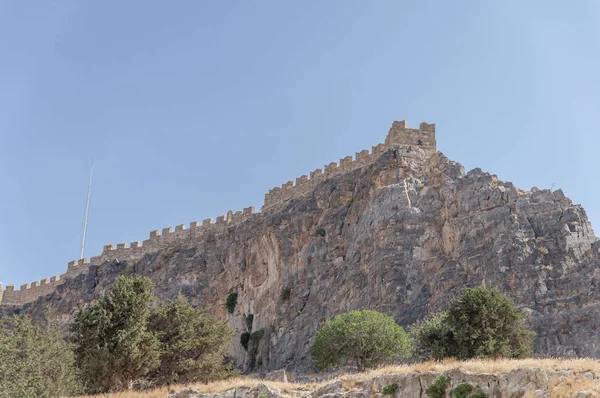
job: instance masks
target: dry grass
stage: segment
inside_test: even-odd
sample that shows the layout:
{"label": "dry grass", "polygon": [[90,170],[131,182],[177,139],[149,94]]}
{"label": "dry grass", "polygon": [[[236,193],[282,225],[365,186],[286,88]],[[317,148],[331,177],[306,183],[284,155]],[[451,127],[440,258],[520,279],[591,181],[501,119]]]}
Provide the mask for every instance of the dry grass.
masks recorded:
{"label": "dry grass", "polygon": [[149,391],[137,392],[134,391],[130,392],[126,391],[118,393],[80,397],[83,398],[166,398],[169,392],[179,391],[187,387],[191,387],[201,393],[214,393],[223,392],[234,388],[245,387],[253,387],[259,384],[265,384],[271,387],[279,389],[283,392],[290,394],[295,391],[312,391],[321,384],[313,383],[305,383],[301,384],[295,383],[287,383],[261,380],[249,377],[240,377],[206,384],[195,384],[187,386],[181,385],[173,386],[169,388],[165,387],[154,389]]}
{"label": "dry grass", "polygon": [[[240,387],[252,387],[258,384],[263,383],[270,387],[276,388],[291,395],[297,395],[301,391],[312,391],[319,387],[339,379],[348,388],[379,375],[388,374],[433,372],[440,373],[455,369],[479,373],[507,373],[513,370],[522,369],[535,369],[573,371],[576,375],[582,373],[591,371],[600,376],[600,360],[590,359],[531,358],[518,360],[504,359],[495,360],[491,359],[473,360],[468,361],[446,360],[439,362],[430,361],[409,365],[384,366],[361,374],[349,374],[318,383],[288,383],[267,381],[246,377],[242,377],[206,384],[200,384],[188,386],[174,386],[170,388],[165,387],[143,392],[126,392],[86,397],[90,398],[166,398],[170,390],[178,391],[186,387],[191,387],[201,393],[217,393]],[[577,377],[557,383],[552,392],[552,397],[572,397],[578,391],[586,390],[600,393],[599,386],[582,377]]]}
{"label": "dry grass", "polygon": [[419,363],[411,365],[395,366],[385,366],[362,374],[361,377],[366,378],[381,374],[420,372],[425,372],[429,371],[442,373],[449,370],[458,368],[466,371],[484,373],[506,373],[518,369],[570,370],[576,373],[591,371],[600,375],[600,361],[589,358],[575,359],[543,358],[531,358],[529,359],[478,359],[466,361],[459,361],[450,359],[439,362],[431,361]]}

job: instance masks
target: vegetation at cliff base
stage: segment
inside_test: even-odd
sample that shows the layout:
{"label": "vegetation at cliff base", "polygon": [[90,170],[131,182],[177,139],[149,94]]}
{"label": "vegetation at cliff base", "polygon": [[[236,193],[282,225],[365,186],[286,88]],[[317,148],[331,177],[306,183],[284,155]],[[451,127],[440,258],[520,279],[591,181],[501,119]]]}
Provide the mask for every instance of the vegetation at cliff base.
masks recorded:
{"label": "vegetation at cliff base", "polygon": [[160,365],[148,375],[150,379],[161,385],[167,384],[200,382],[205,383],[225,378],[231,375],[231,366],[223,364],[228,345],[233,337],[233,332],[225,323],[210,316],[200,309],[194,308],[187,300],[180,296],[175,300],[163,306],[154,307],[149,319],[149,329],[158,339],[160,346]]}
{"label": "vegetation at cliff base", "polygon": [[311,349],[311,355],[318,369],[322,371],[330,367],[336,368],[349,360],[356,365],[359,371],[363,371],[368,368],[410,356],[412,347],[412,343],[406,332],[391,317],[376,311],[366,310],[357,310],[336,316],[327,322],[317,331],[314,344]]}
{"label": "vegetation at cliff base", "polygon": [[234,334],[226,324],[193,307],[182,296],[163,305],[153,306],[155,298],[152,294],[153,284],[149,279],[141,276],[120,276],[112,290],[100,298],[97,302],[78,312],[70,329],[77,363],[88,393],[104,393],[118,390],[186,382],[206,382],[228,377],[231,373],[230,366],[225,364],[226,349]]}
{"label": "vegetation at cliff base", "polygon": [[432,385],[427,388],[425,392],[428,397],[433,398],[442,398],[446,397],[446,391],[450,384],[450,380],[443,376],[438,376]]}
{"label": "vegetation at cliff base", "polygon": [[55,398],[72,395],[81,392],[73,354],[68,345],[63,339],[60,329],[55,325],[35,324],[28,318],[18,316],[0,321],[0,398]]}
{"label": "vegetation at cliff base", "polygon": [[383,387],[382,392],[383,395],[390,395],[395,396],[398,390],[398,385],[396,384],[391,384]]}
{"label": "vegetation at cliff base", "polygon": [[532,341],[535,334],[525,326],[525,316],[512,300],[496,291],[481,287],[473,289],[466,288],[461,296],[451,301],[448,311],[437,313],[417,323],[410,328],[410,332],[415,342],[416,351],[421,357],[439,359],[446,357],[452,357],[460,359],[466,359],[478,357],[494,357],[523,358],[532,354]]}
{"label": "vegetation at cliff base", "polygon": [[71,329],[77,362],[87,388],[91,392],[106,392],[117,389],[131,389],[134,382],[145,376],[159,365],[160,348],[158,339],[147,327],[151,309],[153,283],[147,278],[139,276],[130,277],[120,276],[117,280],[114,288],[95,303],[77,313]]}

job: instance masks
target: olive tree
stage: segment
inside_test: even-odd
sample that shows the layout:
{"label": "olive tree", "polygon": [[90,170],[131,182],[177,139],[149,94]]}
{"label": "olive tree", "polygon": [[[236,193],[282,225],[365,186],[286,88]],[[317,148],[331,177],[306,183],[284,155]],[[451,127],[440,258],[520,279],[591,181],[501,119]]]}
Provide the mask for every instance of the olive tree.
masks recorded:
{"label": "olive tree", "polygon": [[317,331],[314,343],[311,350],[311,354],[317,368],[322,371],[330,367],[336,367],[350,360],[356,365],[359,371],[363,371],[367,368],[386,362],[396,360],[410,356],[412,343],[406,332],[390,316],[371,310],[358,310],[338,315],[328,321]]}
{"label": "olive tree", "polygon": [[426,358],[440,359],[444,357],[454,357],[460,359],[467,359],[477,357],[498,357],[519,358],[531,355],[531,347],[534,333],[528,329],[525,323],[525,315],[514,303],[510,298],[501,294],[497,291],[481,287],[472,289],[466,287],[460,297],[453,299],[450,304],[448,311],[439,312],[417,323],[410,328],[410,332],[415,341],[416,349],[419,354]]}

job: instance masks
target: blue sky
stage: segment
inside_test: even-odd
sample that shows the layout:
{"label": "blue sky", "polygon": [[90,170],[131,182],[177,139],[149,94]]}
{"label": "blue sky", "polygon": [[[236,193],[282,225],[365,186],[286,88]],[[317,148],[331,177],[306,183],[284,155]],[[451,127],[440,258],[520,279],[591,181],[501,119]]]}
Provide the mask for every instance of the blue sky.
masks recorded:
{"label": "blue sky", "polygon": [[86,256],[100,254],[103,245],[147,239],[149,231],[217,216],[253,205],[259,209],[266,191],[323,165],[382,142],[393,120],[406,119],[412,128],[422,121],[437,124],[438,149],[469,168],[479,167],[521,187],[562,188],[573,201],[584,206],[592,222],[600,229],[600,189],[597,184],[600,138],[597,127],[600,105],[600,4],[595,0],[581,1],[349,1],[76,1],[30,2],[7,0],[0,2],[0,281],[17,285],[65,272],[67,262],[78,257],[90,161],[96,161]]}

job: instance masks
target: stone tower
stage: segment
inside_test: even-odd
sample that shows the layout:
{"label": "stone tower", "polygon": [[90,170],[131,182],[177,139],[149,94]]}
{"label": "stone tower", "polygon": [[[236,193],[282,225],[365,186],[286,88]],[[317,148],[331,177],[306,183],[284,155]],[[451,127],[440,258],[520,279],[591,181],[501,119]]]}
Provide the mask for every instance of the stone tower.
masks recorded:
{"label": "stone tower", "polygon": [[408,145],[420,146],[428,152],[432,153],[437,152],[435,134],[435,124],[420,123],[420,129],[408,129],[406,121],[394,121],[389,131],[384,144],[388,147]]}

